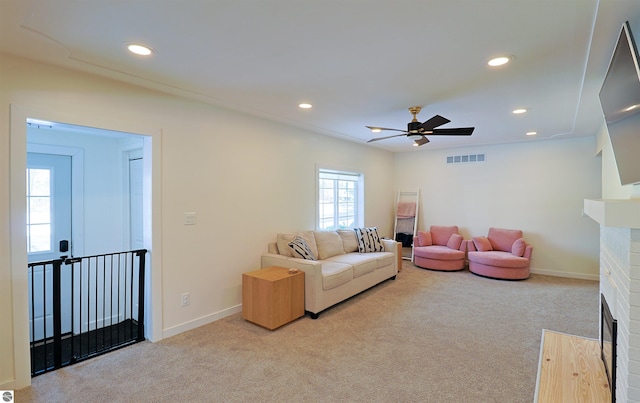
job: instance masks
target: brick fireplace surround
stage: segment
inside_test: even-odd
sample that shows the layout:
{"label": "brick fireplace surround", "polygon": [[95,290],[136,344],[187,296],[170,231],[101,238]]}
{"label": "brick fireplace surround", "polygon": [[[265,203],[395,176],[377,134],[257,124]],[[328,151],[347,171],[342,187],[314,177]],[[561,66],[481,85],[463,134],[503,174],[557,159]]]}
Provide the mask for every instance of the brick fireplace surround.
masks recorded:
{"label": "brick fireplace surround", "polygon": [[629,199],[627,200],[584,200],[584,213],[600,224],[600,290],[609,305],[612,314],[618,323],[616,402],[640,402],[640,199]]}

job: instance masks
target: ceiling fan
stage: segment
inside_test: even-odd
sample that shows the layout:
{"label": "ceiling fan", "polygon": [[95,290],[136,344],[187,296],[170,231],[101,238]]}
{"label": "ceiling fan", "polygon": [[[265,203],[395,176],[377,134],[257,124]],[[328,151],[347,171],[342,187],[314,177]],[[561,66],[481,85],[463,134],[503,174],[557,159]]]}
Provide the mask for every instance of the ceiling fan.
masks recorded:
{"label": "ceiling fan", "polygon": [[403,133],[384,137],[374,138],[366,143],[402,136],[407,136],[415,141],[414,146],[420,146],[426,144],[429,140],[426,135],[470,136],[474,132],[474,127],[436,129],[440,126],[450,122],[450,120],[439,115],[434,116],[423,123],[418,122],[416,115],[421,111],[421,106],[414,106],[409,108],[409,112],[413,115],[412,121],[407,124],[407,130],[403,130],[371,126],[365,126],[374,132],[378,132],[384,130],[398,131]]}

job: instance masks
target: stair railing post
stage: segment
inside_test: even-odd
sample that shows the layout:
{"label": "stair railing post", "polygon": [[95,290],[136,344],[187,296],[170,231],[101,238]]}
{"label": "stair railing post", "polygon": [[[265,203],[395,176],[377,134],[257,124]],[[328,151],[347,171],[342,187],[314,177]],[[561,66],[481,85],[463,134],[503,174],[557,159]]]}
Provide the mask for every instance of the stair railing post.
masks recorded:
{"label": "stair railing post", "polygon": [[147,249],[137,250],[136,254],[139,258],[139,268],[138,291],[138,332],[137,341],[144,341],[144,316],[145,294],[145,257]]}
{"label": "stair railing post", "polygon": [[62,368],[62,332],[61,309],[61,267],[64,260],[56,259],[53,262],[53,307],[54,353],[54,368]]}

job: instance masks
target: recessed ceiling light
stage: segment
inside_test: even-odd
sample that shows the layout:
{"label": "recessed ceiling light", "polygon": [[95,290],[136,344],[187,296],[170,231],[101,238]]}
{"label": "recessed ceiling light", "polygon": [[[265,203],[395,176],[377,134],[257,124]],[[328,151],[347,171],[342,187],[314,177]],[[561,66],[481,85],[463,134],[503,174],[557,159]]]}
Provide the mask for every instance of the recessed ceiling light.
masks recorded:
{"label": "recessed ceiling light", "polygon": [[308,109],[312,108],[312,105],[308,103],[300,103],[298,106],[303,109]]}
{"label": "recessed ceiling light", "polygon": [[370,128],[371,132],[376,133],[378,133],[382,131],[380,128],[371,128],[371,130]]}
{"label": "recessed ceiling light", "polygon": [[139,44],[127,44],[127,49],[132,53],[143,56],[148,56],[154,53],[153,49],[147,46]]}
{"label": "recessed ceiling light", "polygon": [[513,114],[522,114],[527,112],[529,110],[525,108],[517,108],[512,111]]}
{"label": "recessed ceiling light", "polygon": [[495,67],[504,65],[508,63],[514,59],[515,57],[511,55],[502,55],[504,56],[500,56],[490,59],[487,64],[492,67]]}
{"label": "recessed ceiling light", "polygon": [[535,131],[530,131],[525,134],[528,136],[533,136],[537,135],[537,132]]}

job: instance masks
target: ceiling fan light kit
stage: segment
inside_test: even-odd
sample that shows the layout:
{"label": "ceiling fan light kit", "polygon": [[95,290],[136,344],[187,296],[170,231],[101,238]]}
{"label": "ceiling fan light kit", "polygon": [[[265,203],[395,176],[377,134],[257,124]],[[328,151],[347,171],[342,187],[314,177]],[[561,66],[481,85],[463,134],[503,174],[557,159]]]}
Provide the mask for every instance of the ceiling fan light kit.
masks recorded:
{"label": "ceiling fan light kit", "polygon": [[383,130],[398,131],[403,133],[384,137],[374,138],[368,141],[368,143],[390,138],[404,136],[414,140],[414,146],[420,146],[430,142],[426,135],[470,136],[474,132],[474,127],[458,128],[452,128],[438,129],[437,127],[450,122],[450,120],[439,115],[434,116],[421,124],[417,119],[417,115],[421,110],[421,106],[411,106],[408,111],[413,115],[412,121],[407,124],[407,131],[397,129],[377,127],[378,126],[365,126],[373,132],[379,132]]}

